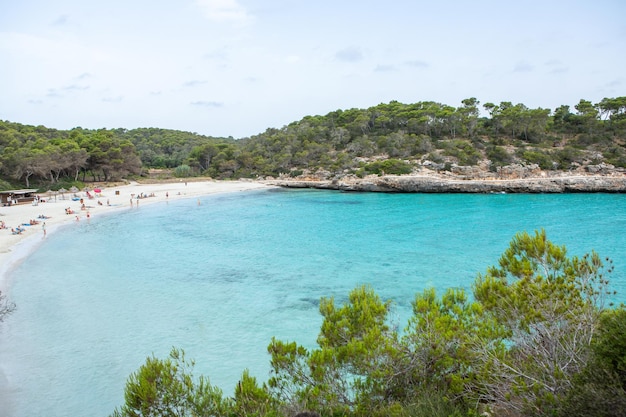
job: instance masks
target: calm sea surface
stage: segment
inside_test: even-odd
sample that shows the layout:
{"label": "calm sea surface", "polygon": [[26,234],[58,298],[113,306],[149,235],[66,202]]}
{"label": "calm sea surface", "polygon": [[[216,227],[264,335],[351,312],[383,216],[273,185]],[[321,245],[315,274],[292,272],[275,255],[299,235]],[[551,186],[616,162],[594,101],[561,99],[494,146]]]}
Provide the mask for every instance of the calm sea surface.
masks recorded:
{"label": "calm sea surface", "polygon": [[496,262],[516,232],[544,228],[552,242],[566,245],[571,255],[581,255],[592,250],[614,259],[613,288],[619,291],[615,301],[626,302],[626,195],[593,194],[551,195],[475,195],[367,194],[306,190],[274,190],[207,196],[198,203],[196,199],[150,205],[71,225],[52,235],[10,276],[8,295],[19,307],[0,327],[0,409],[0,417],[69,416],[106,416],[122,403],[125,380],[152,354],[164,358],[173,346],[184,349],[188,357],[196,360],[196,373],[206,375],[229,396],[244,368],[261,381],[268,379],[269,359],[266,350],[272,336],[313,347],[321,321],[317,310],[320,297],[333,296],[341,303],[355,286],[369,283],[383,298],[395,300],[394,320],[403,329],[410,314],[412,298],[426,287],[469,287],[477,274]]}

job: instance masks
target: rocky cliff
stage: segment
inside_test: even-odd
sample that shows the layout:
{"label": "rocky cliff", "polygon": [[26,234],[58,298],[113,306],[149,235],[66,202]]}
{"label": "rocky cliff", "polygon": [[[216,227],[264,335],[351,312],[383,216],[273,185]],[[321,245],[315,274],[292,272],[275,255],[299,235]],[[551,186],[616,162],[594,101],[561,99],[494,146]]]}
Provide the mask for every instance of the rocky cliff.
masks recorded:
{"label": "rocky cliff", "polygon": [[544,177],[536,177],[512,179],[465,179],[456,176],[448,177],[432,175],[414,175],[398,176],[386,175],[361,178],[349,177],[331,180],[314,180],[282,179],[268,180],[267,183],[284,187],[295,188],[311,188],[350,191],[414,193],[601,193],[626,193],[626,174],[609,176],[595,175]]}

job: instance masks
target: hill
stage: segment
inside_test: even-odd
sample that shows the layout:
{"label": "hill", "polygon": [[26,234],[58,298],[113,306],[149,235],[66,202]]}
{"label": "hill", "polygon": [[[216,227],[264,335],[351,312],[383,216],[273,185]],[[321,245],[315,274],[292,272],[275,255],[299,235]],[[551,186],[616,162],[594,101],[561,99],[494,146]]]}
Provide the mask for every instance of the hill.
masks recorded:
{"label": "hill", "polygon": [[466,99],[457,107],[429,101],[406,104],[394,101],[363,109],[336,110],[325,115],[308,116],[280,128],[271,128],[255,136],[241,139],[209,137],[193,133],[154,128],[89,130],[78,127],[67,131],[0,121],[0,173],[7,186],[39,185],[54,189],[62,183],[81,181],[107,181],[147,175],[150,169],[160,169],[161,175],[183,177],[202,175],[220,179],[239,178],[296,178],[302,180],[335,180],[394,174],[401,175],[429,172],[465,179],[503,178],[507,179],[554,175],[560,173],[607,175],[624,173],[626,169],[626,97],[604,98],[597,104],[582,99],[573,109],[565,105],[553,110],[540,108],[533,109],[509,102],[481,104],[476,98]]}

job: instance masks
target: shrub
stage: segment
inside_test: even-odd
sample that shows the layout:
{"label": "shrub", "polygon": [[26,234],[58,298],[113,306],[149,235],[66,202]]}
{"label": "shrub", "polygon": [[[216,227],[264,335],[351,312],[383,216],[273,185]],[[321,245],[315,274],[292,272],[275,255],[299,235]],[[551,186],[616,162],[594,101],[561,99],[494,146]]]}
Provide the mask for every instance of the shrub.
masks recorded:
{"label": "shrub", "polygon": [[534,163],[538,165],[541,169],[548,170],[554,169],[554,162],[550,156],[546,153],[533,150],[527,150],[522,152],[521,157],[526,161],[530,163]]}
{"label": "shrub", "polygon": [[569,169],[573,162],[582,162],[582,152],[572,147],[564,147],[563,149],[557,150],[554,154],[556,160],[558,161],[560,169]]}
{"label": "shrub", "polygon": [[492,146],[487,151],[487,156],[491,161],[493,166],[503,166],[507,165],[512,162],[513,158],[506,150],[506,149],[500,146]]}
{"label": "shrub", "polygon": [[175,168],[174,173],[175,177],[181,178],[182,177],[189,177],[191,173],[191,167],[188,165],[180,165]]}
{"label": "shrub", "polygon": [[365,173],[381,175],[386,174],[397,175],[408,174],[412,172],[412,167],[409,163],[396,159],[388,159],[386,160],[373,162],[364,166],[363,169]]}
{"label": "shrub", "polygon": [[586,369],[574,379],[574,385],[560,408],[560,415],[570,417],[575,416],[602,417],[621,416],[626,408],[626,311],[623,307],[618,309],[605,311],[600,318],[600,325],[592,344],[592,356],[587,365]]}
{"label": "shrub", "polygon": [[469,166],[476,165],[481,156],[479,152],[469,142],[460,140],[455,140],[450,146],[446,147],[444,154],[458,158],[459,165]]}
{"label": "shrub", "polygon": [[603,152],[603,155],[607,162],[617,167],[626,167],[626,150],[618,145],[614,145]]}

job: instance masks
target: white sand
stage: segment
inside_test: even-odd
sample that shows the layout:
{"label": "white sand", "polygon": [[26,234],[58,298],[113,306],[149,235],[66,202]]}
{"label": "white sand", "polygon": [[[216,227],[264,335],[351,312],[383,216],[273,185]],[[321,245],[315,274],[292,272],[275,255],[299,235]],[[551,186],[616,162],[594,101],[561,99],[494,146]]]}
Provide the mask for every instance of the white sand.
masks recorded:
{"label": "white sand", "polygon": [[[0,221],[4,221],[8,229],[0,229],[0,289],[4,294],[8,278],[8,272],[41,244],[45,242],[45,238],[55,231],[60,225],[76,222],[83,222],[103,214],[123,210],[140,210],[143,205],[184,198],[191,198],[214,193],[234,192],[265,188],[269,186],[260,182],[234,181],[219,181],[185,182],[181,181],[172,183],[142,184],[132,183],[128,185],[106,188],[102,188],[100,194],[90,193],[93,198],[89,199],[85,192],[76,193],[84,202],[86,209],[81,209],[81,201],[73,201],[71,193],[54,197],[45,196],[45,202],[41,202],[36,206],[29,203],[5,207],[0,207]],[[13,235],[10,230],[31,220],[38,220],[39,224],[25,227],[23,234]],[[66,207],[74,210],[74,214],[68,216],[65,212]],[[142,194],[151,196],[137,200],[136,197]],[[38,219],[40,215],[50,217],[47,219]],[[42,227],[45,221],[46,236]],[[133,203],[131,208],[131,198]]]}

